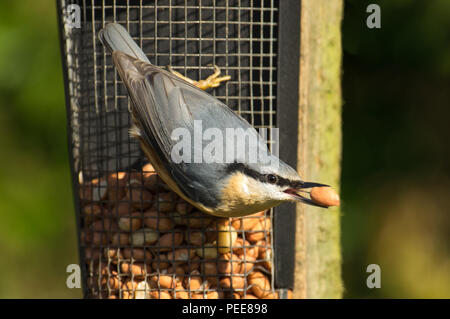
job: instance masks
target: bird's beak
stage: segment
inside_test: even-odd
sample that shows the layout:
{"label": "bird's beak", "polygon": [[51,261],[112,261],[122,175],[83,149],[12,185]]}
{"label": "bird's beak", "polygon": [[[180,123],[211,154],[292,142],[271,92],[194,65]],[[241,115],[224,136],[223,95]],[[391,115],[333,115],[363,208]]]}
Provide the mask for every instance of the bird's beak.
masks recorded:
{"label": "bird's beak", "polygon": [[284,191],[286,193],[290,195],[297,201],[313,206],[325,208],[326,208],[330,207],[316,202],[315,202],[309,198],[308,198],[302,195],[305,194],[309,194],[311,189],[315,187],[329,187],[328,185],[312,182],[303,182],[294,188],[289,188]]}

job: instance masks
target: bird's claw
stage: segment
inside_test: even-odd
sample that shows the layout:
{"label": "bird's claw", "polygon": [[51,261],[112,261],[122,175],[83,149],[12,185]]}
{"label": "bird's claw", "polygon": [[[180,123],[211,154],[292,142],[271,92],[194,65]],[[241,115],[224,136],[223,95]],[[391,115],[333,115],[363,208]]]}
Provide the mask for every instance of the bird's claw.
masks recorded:
{"label": "bird's claw", "polygon": [[221,72],[220,68],[216,65],[214,65],[214,73],[205,79],[203,80],[196,81],[189,78],[174,70],[173,70],[171,66],[167,66],[167,68],[171,73],[192,84],[203,90],[206,90],[210,88],[214,88],[219,87],[221,82],[227,81],[231,79],[231,76],[228,75],[224,76],[220,76]]}

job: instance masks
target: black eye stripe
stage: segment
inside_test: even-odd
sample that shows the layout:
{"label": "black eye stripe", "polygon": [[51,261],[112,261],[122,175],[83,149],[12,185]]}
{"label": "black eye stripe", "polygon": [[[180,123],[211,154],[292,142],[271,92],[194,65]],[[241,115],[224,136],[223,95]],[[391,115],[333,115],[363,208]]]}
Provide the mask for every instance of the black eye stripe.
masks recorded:
{"label": "black eye stripe", "polygon": [[297,181],[293,181],[279,176],[274,174],[262,174],[252,169],[243,163],[239,163],[235,162],[228,165],[227,168],[227,174],[229,174],[236,171],[240,171],[246,175],[251,177],[264,183],[268,183],[267,176],[270,175],[274,175],[277,180],[275,184],[282,187],[287,186],[294,188],[298,188],[304,183]]}

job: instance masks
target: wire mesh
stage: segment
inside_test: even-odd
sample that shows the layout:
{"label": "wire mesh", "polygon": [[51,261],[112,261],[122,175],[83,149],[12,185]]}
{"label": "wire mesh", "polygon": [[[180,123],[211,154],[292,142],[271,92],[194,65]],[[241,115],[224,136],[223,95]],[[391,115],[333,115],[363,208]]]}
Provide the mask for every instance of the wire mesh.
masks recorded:
{"label": "wire mesh", "polygon": [[272,211],[267,211],[246,217],[225,220],[204,215],[182,200],[166,186],[147,162],[137,142],[129,137],[130,117],[130,102],[125,88],[114,69],[110,54],[106,52],[97,37],[99,30],[109,22],[117,22],[124,26],[154,64],[161,66],[167,65],[193,79],[202,79],[211,73],[211,65],[218,65],[223,73],[231,76],[231,80],[210,92],[247,120],[257,128],[273,128],[276,122],[276,69],[278,1],[250,0],[196,0],[114,1],[100,0],[68,1],[60,0],[60,15],[65,15],[66,6],[73,3],[80,5],[82,18],[81,29],[65,28],[62,33],[68,82],[70,139],[74,173],[77,177],[76,186],[80,210],[79,215],[81,260],[85,267],[85,297],[100,298],[272,298],[278,296],[273,284],[272,253]]}

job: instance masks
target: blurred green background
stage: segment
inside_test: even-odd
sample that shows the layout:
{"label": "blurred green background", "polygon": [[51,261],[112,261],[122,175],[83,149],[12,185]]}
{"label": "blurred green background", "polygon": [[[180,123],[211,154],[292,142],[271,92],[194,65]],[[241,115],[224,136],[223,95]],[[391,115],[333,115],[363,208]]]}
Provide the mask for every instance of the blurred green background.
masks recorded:
{"label": "blurred green background", "polygon": [[0,250],[3,255],[0,259],[0,298],[81,297],[80,292],[66,288],[66,265],[78,262],[74,214],[68,156],[64,91],[57,28],[55,1],[0,1],[0,152]]}
{"label": "blurred green background", "polygon": [[[369,1],[353,0],[346,1],[343,28],[344,59],[343,64],[343,160],[342,183],[343,213],[342,222],[343,270],[347,297],[373,297],[450,298],[450,147],[450,0],[403,0]],[[372,263],[379,264],[382,272],[382,289],[369,290],[365,285],[366,266]],[[381,29],[369,29],[364,25],[368,14],[365,9],[369,3],[378,3],[381,8]]]}
{"label": "blurred green background", "polygon": [[[342,221],[343,270],[345,297],[368,298],[450,298],[450,234],[449,230],[450,186],[450,152],[448,148],[450,133],[450,0],[412,0],[376,1],[346,0],[343,27],[344,58],[343,63],[343,129],[344,137],[342,183],[343,212]],[[78,262],[66,134],[65,106],[54,1],[27,1],[0,1],[0,150],[0,242],[0,298],[59,298],[82,297],[79,290],[66,288],[66,265]],[[366,28],[366,6],[370,3],[380,3],[382,10],[382,29]],[[381,265],[382,274],[381,289],[367,289],[366,284],[366,266],[373,263]]]}

